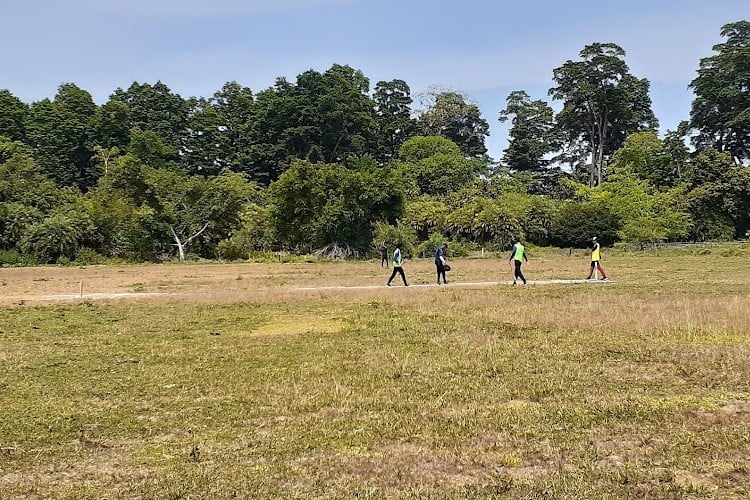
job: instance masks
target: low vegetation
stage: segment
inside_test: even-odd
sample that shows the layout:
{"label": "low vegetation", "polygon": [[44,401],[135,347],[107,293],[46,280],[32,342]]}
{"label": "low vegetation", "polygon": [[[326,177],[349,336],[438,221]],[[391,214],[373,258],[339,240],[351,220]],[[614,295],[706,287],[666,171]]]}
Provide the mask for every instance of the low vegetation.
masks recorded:
{"label": "low vegetation", "polygon": [[[382,284],[388,272],[373,263],[328,263],[156,266],[134,268],[42,269],[52,281],[29,281],[26,291],[44,286],[47,292],[65,281],[62,272],[95,273],[121,279],[123,288],[171,292],[165,297],[101,302],[41,303],[30,299],[0,308],[0,490],[6,498],[113,498],[346,497],[455,498],[505,496],[512,498],[741,498],[750,495],[750,315],[750,265],[742,245],[692,251],[608,252],[606,262],[612,283],[512,287],[504,285],[354,289],[294,290],[296,285]],[[550,252],[533,254],[527,273],[531,279],[580,277],[588,265],[583,255]],[[507,263],[495,259],[457,260],[448,281],[509,280]],[[408,261],[405,266],[414,283],[433,281],[430,261]],[[4,288],[20,287],[15,275],[24,269],[1,269]],[[220,272],[236,278],[212,281]]]}

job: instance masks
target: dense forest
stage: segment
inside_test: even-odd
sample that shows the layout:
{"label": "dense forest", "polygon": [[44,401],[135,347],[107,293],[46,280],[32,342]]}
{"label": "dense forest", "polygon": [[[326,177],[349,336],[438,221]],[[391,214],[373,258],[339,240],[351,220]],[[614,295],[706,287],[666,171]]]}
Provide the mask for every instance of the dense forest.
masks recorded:
{"label": "dense forest", "polygon": [[371,83],[361,71],[338,63],[324,72],[304,71],[293,82],[279,77],[272,87],[256,92],[230,81],[210,97],[182,98],[163,83],[137,83],[113,91],[107,102],[97,105],[86,90],[65,82],[53,98],[25,104],[9,90],[0,90],[0,264],[91,262],[112,258],[140,261],[195,257],[236,259],[263,252],[282,251],[363,257],[398,241],[411,252],[430,252],[436,243],[448,242],[454,254],[478,248],[505,249],[517,238],[534,245],[583,246],[595,234],[605,244],[745,238],[750,230],[750,23],[742,20],[723,26],[712,56],[697,61],[689,119],[659,138],[657,118],[652,111],[648,79],[631,74],[624,49],[613,43],[593,43],[552,71],[554,87],[548,90],[550,101],[534,100],[523,90],[512,91],[497,119],[510,122],[509,144],[501,159],[490,159],[484,143],[490,127],[477,106],[458,91],[432,91],[421,109],[415,109],[409,85],[401,79]]}

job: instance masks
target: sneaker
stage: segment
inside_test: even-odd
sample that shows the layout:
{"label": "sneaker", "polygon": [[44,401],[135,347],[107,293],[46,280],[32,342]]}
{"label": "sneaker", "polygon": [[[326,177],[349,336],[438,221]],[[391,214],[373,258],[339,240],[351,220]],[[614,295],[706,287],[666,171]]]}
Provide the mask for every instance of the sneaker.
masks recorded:
{"label": "sneaker", "polygon": [[388,284],[387,282],[386,287],[392,287],[392,286],[389,282]]}
{"label": "sneaker", "polygon": [[603,276],[602,281],[608,281],[608,277],[604,277]]}

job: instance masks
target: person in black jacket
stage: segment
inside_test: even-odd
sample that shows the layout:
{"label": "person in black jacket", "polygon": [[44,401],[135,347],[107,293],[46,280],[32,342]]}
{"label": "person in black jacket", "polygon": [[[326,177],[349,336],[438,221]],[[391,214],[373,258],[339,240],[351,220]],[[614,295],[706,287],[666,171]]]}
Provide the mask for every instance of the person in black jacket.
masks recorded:
{"label": "person in black jacket", "polygon": [[440,281],[442,275],[443,284],[447,284],[445,265],[444,250],[444,245],[439,245],[436,250],[435,257],[435,261],[437,277],[437,285],[441,285]]}

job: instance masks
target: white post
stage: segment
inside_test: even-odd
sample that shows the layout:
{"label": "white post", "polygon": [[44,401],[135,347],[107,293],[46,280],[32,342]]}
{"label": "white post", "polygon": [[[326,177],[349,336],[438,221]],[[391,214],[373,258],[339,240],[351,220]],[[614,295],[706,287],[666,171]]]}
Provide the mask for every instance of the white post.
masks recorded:
{"label": "white post", "polygon": [[80,281],[79,286],[80,284],[79,298],[82,298],[83,296],[83,281]]}
{"label": "white post", "polygon": [[599,267],[599,263],[597,262],[595,262],[594,269],[594,279],[597,280],[599,279],[599,275],[598,271]]}

